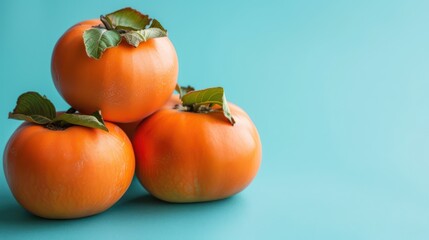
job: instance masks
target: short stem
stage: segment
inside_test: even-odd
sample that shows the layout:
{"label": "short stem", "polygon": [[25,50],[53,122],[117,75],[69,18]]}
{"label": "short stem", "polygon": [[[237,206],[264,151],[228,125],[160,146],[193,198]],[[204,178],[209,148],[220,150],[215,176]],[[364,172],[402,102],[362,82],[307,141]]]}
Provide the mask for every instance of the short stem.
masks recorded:
{"label": "short stem", "polygon": [[191,112],[190,107],[184,106],[181,104],[176,104],[174,107],[174,109],[176,109],[180,111],[189,112],[190,110]]}
{"label": "short stem", "polygon": [[69,127],[68,125],[63,123],[64,122],[58,121],[60,122],[55,122],[49,123],[46,125],[44,126],[47,128],[54,131],[60,131],[64,130],[68,127]]}
{"label": "short stem", "polygon": [[210,106],[204,105],[200,105],[196,104],[187,106],[187,105],[186,105],[179,104],[175,105],[174,109],[179,109],[177,110],[186,112],[203,113],[208,113],[213,111],[213,110]]}
{"label": "short stem", "polygon": [[107,30],[113,30],[113,28],[107,19],[104,15],[101,15],[100,18],[101,21]]}

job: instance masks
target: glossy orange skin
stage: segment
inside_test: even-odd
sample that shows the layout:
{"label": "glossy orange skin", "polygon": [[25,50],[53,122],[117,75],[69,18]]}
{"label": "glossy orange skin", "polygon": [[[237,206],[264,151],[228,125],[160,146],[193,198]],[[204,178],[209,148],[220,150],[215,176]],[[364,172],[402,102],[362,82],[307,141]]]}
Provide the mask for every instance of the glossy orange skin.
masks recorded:
{"label": "glossy orange skin", "polygon": [[123,39],[119,46],[107,49],[98,60],[88,57],[86,53],[83,38],[83,31],[102,23],[98,20],[88,20],[71,27],[59,40],[54,49],[52,57],[51,71],[54,83],[58,91],[71,106],[83,113],[88,114],[100,109],[105,120],[116,122],[131,122],[143,119],[161,107],[169,98],[174,90],[177,81],[178,71],[178,59],[173,45],[167,37],[151,39],[142,43],[136,48],[130,45]]}
{"label": "glossy orange skin", "polygon": [[78,218],[93,215],[104,211],[118,201],[128,188],[134,175],[135,167],[135,160],[131,143],[124,132],[114,124],[106,122],[109,132],[77,126],[73,126],[61,131],[53,131],[41,126],[28,123],[22,124],[14,133],[7,144],[4,154],[4,170],[7,182],[16,200],[28,211],[40,217],[58,219]]}
{"label": "glossy orange skin", "polygon": [[[137,129],[133,142],[136,158],[136,173],[138,178],[147,191],[159,199],[170,202],[195,202],[208,201],[226,198],[240,192],[250,183],[257,173],[262,157],[262,149],[260,139],[256,128],[246,113],[237,106],[230,104],[230,110],[237,123],[233,126],[225,119],[222,113],[210,113],[206,114],[185,112],[175,109],[168,105],[144,120]],[[176,103],[180,102],[175,95]]]}

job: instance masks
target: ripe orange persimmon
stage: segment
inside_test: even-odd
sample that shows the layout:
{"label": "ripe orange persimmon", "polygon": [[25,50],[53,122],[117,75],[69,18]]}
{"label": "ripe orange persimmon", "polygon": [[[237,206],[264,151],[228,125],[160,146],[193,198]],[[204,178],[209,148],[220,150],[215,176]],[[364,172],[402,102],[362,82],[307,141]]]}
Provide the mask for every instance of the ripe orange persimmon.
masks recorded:
{"label": "ripe orange persimmon", "polygon": [[168,37],[153,38],[141,43],[138,47],[130,46],[124,39],[118,46],[107,49],[99,59],[89,58],[86,52],[83,37],[84,31],[101,24],[101,20],[88,20],[71,27],[58,41],[53,52],[51,70],[54,83],[58,91],[69,104],[80,112],[88,114],[101,109],[106,120],[116,122],[133,122],[144,118],[159,109],[169,98],[173,91],[176,84],[178,73],[178,61],[175,49]]}
{"label": "ripe orange persimmon", "polygon": [[72,126],[62,130],[52,130],[42,126],[24,122],[14,133],[7,144],[4,154],[4,172],[11,191],[18,202],[31,213],[46,218],[53,218],[57,219],[85,217],[102,212],[118,201],[128,188],[133,178],[135,167],[135,160],[131,143],[124,132],[114,124],[106,122],[105,124],[110,132],[78,126]]}
{"label": "ripe orange persimmon", "polygon": [[234,127],[229,123],[221,112],[197,113],[184,111],[176,108],[181,104],[178,96],[174,95],[164,107],[144,120],[137,128],[133,141],[133,145],[136,156],[136,175],[146,190],[159,199],[170,202],[195,202],[215,200],[225,198],[242,191],[254,178],[260,165],[262,153],[261,142],[256,128],[246,113],[236,105],[229,104],[230,111],[236,121]]}

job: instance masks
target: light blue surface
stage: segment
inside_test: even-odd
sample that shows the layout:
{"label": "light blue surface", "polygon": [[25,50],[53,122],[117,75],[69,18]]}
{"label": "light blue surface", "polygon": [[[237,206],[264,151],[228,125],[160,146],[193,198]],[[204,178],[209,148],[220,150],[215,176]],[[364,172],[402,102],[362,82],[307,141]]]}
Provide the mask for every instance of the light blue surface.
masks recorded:
{"label": "light blue surface", "polygon": [[47,95],[60,109],[67,109],[66,105],[54,88],[50,75],[50,56],[55,43],[68,27],[80,21],[127,6],[132,6],[157,18],[165,25],[178,53],[180,65],[180,82],[200,88],[221,85],[225,87],[228,99],[245,108],[259,129],[263,145],[263,161],[258,176],[245,191],[227,200],[200,204],[167,204],[153,199],[135,182],[121,201],[105,213],[80,220],[56,221],[43,220],[27,214],[13,199],[1,171],[0,175],[0,239],[120,239],[379,239],[429,239],[429,1],[422,1],[196,1],[67,1],[0,1],[2,28],[0,42],[1,92],[0,145],[2,149],[19,122],[6,119],[7,113],[14,107],[17,96],[24,91],[35,90]]}

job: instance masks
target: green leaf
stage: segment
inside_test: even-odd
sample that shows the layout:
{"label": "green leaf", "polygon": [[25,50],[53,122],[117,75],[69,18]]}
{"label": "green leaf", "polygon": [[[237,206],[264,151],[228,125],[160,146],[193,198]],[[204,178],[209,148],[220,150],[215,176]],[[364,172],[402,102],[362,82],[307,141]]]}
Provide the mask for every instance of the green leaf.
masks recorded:
{"label": "green leaf", "polygon": [[167,30],[162,26],[158,20],[154,19],[153,19],[149,27],[150,28],[157,28],[165,32],[167,32]]}
{"label": "green leaf", "polygon": [[185,87],[181,86],[178,84],[177,83],[175,89],[179,94],[179,95],[180,100],[183,96],[184,95],[191,91],[195,91],[195,88],[189,85]]}
{"label": "green leaf", "polygon": [[96,119],[97,117],[97,119],[101,124],[105,125],[105,124],[104,120],[101,114],[101,111],[99,110],[97,111],[96,111],[91,115],[94,116]]}
{"label": "green leaf", "polygon": [[168,36],[166,32],[158,28],[147,28],[149,29],[145,29],[136,31],[130,31],[123,34],[124,37],[129,44],[135,47],[138,47],[141,42],[144,42],[150,39],[155,38]]}
{"label": "green leaf", "polygon": [[56,111],[54,106],[50,100],[36,92],[26,92],[18,97],[17,104],[13,111],[9,113],[9,118],[13,119],[22,120],[39,124],[46,124],[50,122],[56,115]]}
{"label": "green leaf", "polygon": [[92,28],[84,31],[83,37],[87,55],[92,58],[99,59],[104,51],[109,48],[119,45],[121,41],[121,35],[117,32],[113,30],[109,30],[102,28]]}
{"label": "green leaf", "polygon": [[192,91],[182,96],[182,105],[189,107],[197,111],[202,106],[206,106],[211,107],[215,105],[221,106],[224,115],[229,121],[233,125],[236,123],[230,112],[226,98],[224,93],[224,89],[221,87],[215,87],[196,91]]}
{"label": "green leaf", "polygon": [[108,20],[112,28],[118,30],[140,30],[145,28],[149,24],[151,20],[148,15],[145,15],[134,9],[127,7],[129,8],[124,8],[114,12],[106,15],[106,17]]}
{"label": "green leaf", "polygon": [[108,131],[107,127],[106,127],[100,111],[96,111],[91,115],[85,115],[75,114],[75,109],[71,108],[65,113],[57,116],[56,109],[50,100],[36,92],[26,92],[18,97],[17,104],[13,111],[9,113],[9,118],[13,119],[22,120],[45,126],[53,130],[63,130],[72,125],[76,125],[93,128],[97,128]]}
{"label": "green leaf", "polygon": [[47,124],[52,121],[50,119],[40,115],[31,115],[17,114],[9,113],[9,119],[22,120],[29,122],[35,123],[41,125]]}
{"label": "green leaf", "polygon": [[52,122],[53,124],[61,122],[60,125],[65,125],[62,123],[66,123],[68,124],[82,126],[92,128],[96,128],[101,129],[105,131],[109,131],[108,130],[104,123],[103,119],[102,119],[99,111],[92,115],[88,115],[72,114],[66,113],[62,114],[55,118]]}

